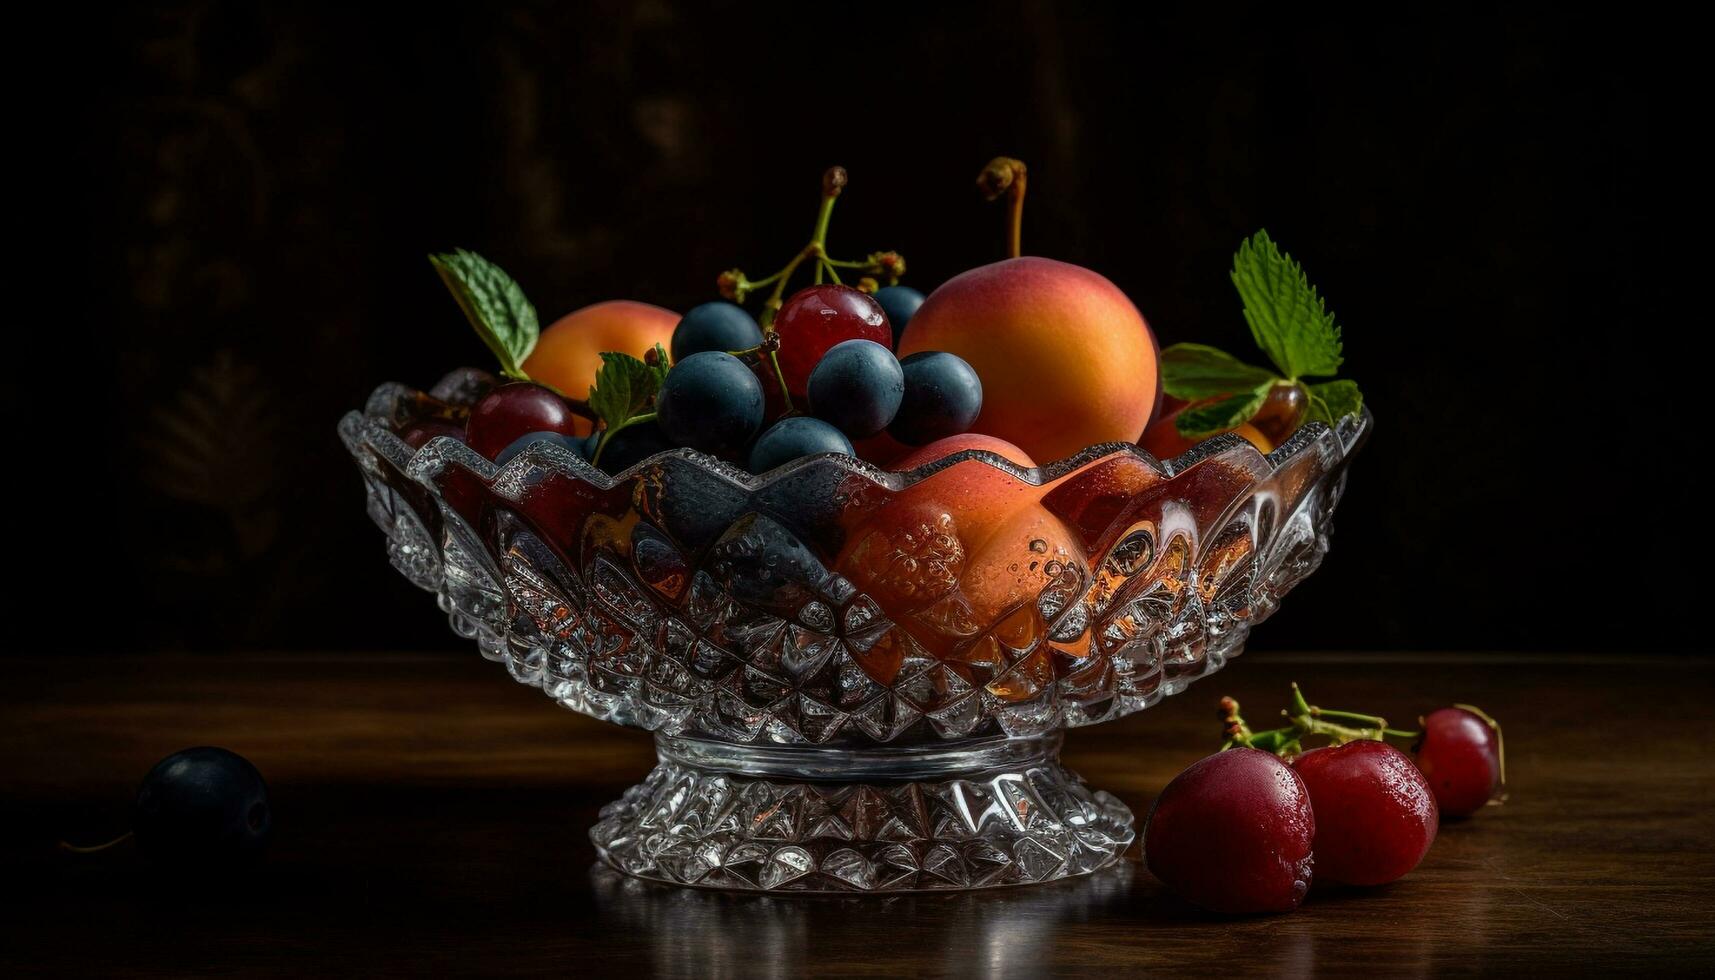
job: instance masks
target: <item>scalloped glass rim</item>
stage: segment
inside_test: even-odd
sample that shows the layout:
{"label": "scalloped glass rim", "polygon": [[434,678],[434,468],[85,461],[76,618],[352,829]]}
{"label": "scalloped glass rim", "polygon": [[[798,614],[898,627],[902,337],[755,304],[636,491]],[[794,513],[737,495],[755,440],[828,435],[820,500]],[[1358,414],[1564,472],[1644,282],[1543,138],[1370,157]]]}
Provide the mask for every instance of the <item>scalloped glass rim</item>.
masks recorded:
{"label": "scalloped glass rim", "polygon": [[[926,479],[962,462],[977,463],[1007,480],[1050,494],[1131,466],[1153,473],[1164,488],[1185,479],[1197,487],[1202,462],[1240,479],[1195,506],[1194,524],[1181,524],[1190,498],[1168,491],[1163,497],[1179,516],[1171,533],[1139,512],[1130,531],[1111,523],[1099,535],[1123,534],[1160,556],[1168,539],[1181,542],[1174,565],[1111,563],[1123,543],[1116,536],[1078,562],[1081,572],[1042,571],[1032,580],[1036,598],[1006,612],[988,608],[981,622],[923,621],[930,610],[902,610],[904,621],[813,555],[813,566],[843,584],[824,597],[842,624],[853,595],[871,606],[891,628],[900,623],[897,646],[913,665],[959,663],[971,638],[998,642],[1003,619],[1029,605],[1039,621],[1031,643],[1008,646],[996,669],[1029,682],[1016,690],[1040,691],[1016,702],[984,679],[944,677],[965,668],[931,666],[956,707],[973,691],[982,694],[977,707],[935,726],[942,740],[998,730],[1014,736],[1108,720],[1147,707],[1239,655],[1251,628],[1266,619],[1293,585],[1315,570],[1327,548],[1328,522],[1345,484],[1345,465],[1371,429],[1369,412],[1344,418],[1334,427],[1312,422],[1266,457],[1238,435],[1213,436],[1165,464],[1132,443],[1104,443],[1043,467],[1023,468],[990,451],[966,450],[906,472],[886,471],[849,455],[827,454],[804,458],[758,476],[688,448],[660,453],[612,477],[552,444],[535,444],[499,468],[456,439],[436,438],[414,452],[393,430],[428,409],[420,392],[391,383],[377,388],[363,414],[347,413],[339,432],[369,481],[371,514],[388,534],[392,561],[413,583],[436,592],[458,635],[476,639],[488,659],[504,660],[516,680],[542,688],[565,706],[596,717],[672,734],[752,741],[758,733],[732,737],[715,682],[757,674],[790,686],[796,683],[751,650],[735,655],[727,641],[706,637],[711,654],[737,659],[742,670],[673,682],[671,710],[651,708],[638,692],[594,686],[599,650],[640,651],[643,661],[673,672],[685,651],[663,652],[670,638],[649,632],[688,613],[677,594],[662,606],[635,580],[631,554],[536,557],[487,540],[490,532],[540,534],[514,514],[497,529],[475,529],[442,494],[458,473],[480,482],[504,508],[523,504],[543,481],[560,480],[605,496],[650,480],[646,468],[675,469],[735,492],[724,500],[742,509],[778,493],[781,501],[830,475],[873,486],[895,500]],[[713,600],[733,603],[726,613],[794,623],[801,614],[774,608],[775,599],[728,595],[724,572],[715,572]],[[927,719],[935,698],[920,704],[922,672],[905,677],[919,688],[909,697],[893,680],[872,676],[868,688],[900,710]],[[819,610],[801,626],[840,646],[839,662],[851,668],[867,646],[847,648],[845,627],[831,623],[822,602],[810,602]],[[955,626],[945,640],[962,650],[949,662],[921,648],[909,633],[911,622],[933,629]],[[1022,673],[1043,656],[1066,658],[1074,674],[1045,679]],[[755,510],[791,540],[809,526],[772,513],[779,500]],[[840,725],[857,717],[842,693],[805,689],[823,708],[839,699]],[[582,636],[570,660],[554,652],[567,642],[565,630],[600,628],[605,638]],[[675,555],[699,576],[712,538]],[[530,616],[549,615],[533,625],[511,617],[515,574]],[[635,601],[652,609],[628,627],[610,620]],[[456,372],[430,393],[432,400],[458,404],[442,392],[462,380]],[[629,660],[610,680],[621,687],[640,676]],[[572,562],[546,576],[517,564]],[[1248,528],[1248,546],[1219,538],[1229,528]],[[605,575],[600,604],[592,594],[591,567]],[[1262,523],[1242,511],[1269,496]],[[800,733],[786,742],[822,744],[827,736]],[[743,540],[758,526],[722,525]],[[604,605],[616,613],[586,616],[578,610]],[[896,734],[871,734],[872,743],[892,742]],[[1283,509],[1277,495],[1287,487],[1292,501]],[[709,623],[698,623],[692,639],[701,640]],[[1108,663],[1085,672],[1075,662]],[[467,404],[473,380],[463,376]]]}
{"label": "scalloped glass rim", "polygon": [[1163,478],[1171,478],[1200,462],[1234,448],[1249,448],[1274,471],[1330,431],[1339,438],[1346,456],[1354,453],[1373,427],[1373,417],[1366,406],[1359,415],[1345,415],[1333,429],[1318,420],[1307,423],[1273,451],[1264,455],[1242,437],[1228,432],[1205,439],[1178,456],[1162,462],[1133,442],[1100,443],[1056,462],[1026,469],[991,450],[963,450],[907,471],[888,470],[854,456],[831,453],[802,457],[759,475],[727,462],[689,448],[677,448],[653,455],[611,476],[571,451],[549,443],[532,444],[501,467],[454,438],[440,435],[414,451],[380,419],[395,417],[396,400],[412,391],[399,383],[386,383],[374,389],[363,412],[350,412],[340,421],[340,432],[349,449],[365,441],[386,451],[386,455],[412,478],[424,482],[452,464],[493,483],[518,486],[539,469],[576,478],[607,491],[635,477],[646,465],[663,457],[681,458],[731,481],[748,492],[756,492],[809,467],[828,461],[897,492],[965,460],[978,460],[1039,488],[1116,453],[1127,453],[1151,465]]}

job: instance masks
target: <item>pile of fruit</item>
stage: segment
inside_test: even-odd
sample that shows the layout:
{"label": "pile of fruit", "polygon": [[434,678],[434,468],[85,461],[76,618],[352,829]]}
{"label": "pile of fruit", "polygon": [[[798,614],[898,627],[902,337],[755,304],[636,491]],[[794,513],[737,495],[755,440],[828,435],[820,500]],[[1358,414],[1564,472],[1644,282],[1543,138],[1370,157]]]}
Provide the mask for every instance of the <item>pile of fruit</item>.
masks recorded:
{"label": "pile of fruit", "polygon": [[[964,449],[989,450],[1026,467],[1059,460],[1098,444],[1137,443],[1166,460],[1208,436],[1233,431],[1267,453],[1310,418],[1330,423],[1361,408],[1361,397],[1352,381],[1305,381],[1334,374],[1341,362],[1340,331],[1297,265],[1260,232],[1239,249],[1233,273],[1253,334],[1276,370],[1256,367],[1205,345],[1179,344],[1161,351],[1145,318],[1112,281],[1082,266],[1018,254],[1025,173],[1023,163],[1001,157],[978,177],[982,191],[1009,201],[1011,258],[961,273],[927,295],[899,283],[907,264],[896,251],[873,252],[861,260],[835,260],[826,245],[831,214],[848,181],[841,167],[824,174],[820,206],[810,240],[774,274],[753,280],[736,267],[716,277],[723,299],[698,305],[682,316],[645,303],[610,300],[577,310],[544,329],[516,281],[484,258],[466,250],[432,257],[433,265],[510,380],[493,388],[463,419],[418,421],[400,433],[413,448],[447,435],[501,465],[536,442],[554,444],[613,474],[671,447],[687,447],[762,473],[804,456],[838,452],[904,471]],[[757,316],[740,304],[764,295]]]}
{"label": "pile of fruit", "polygon": [[[1497,798],[1505,782],[1501,726],[1481,710],[1466,704],[1440,709],[1422,719],[1421,732],[1394,731],[1383,718],[1313,707],[1293,685],[1284,728],[1253,733],[1231,698],[1221,699],[1224,750],[1197,762],[1173,779],[1158,797],[1147,820],[1143,840],[1145,860],[1152,873],[1187,901],[1212,911],[1232,914],[1291,911],[1305,899],[1313,880],[1370,887],[1394,881],[1416,868],[1433,844],[1441,817],[1467,817]],[[1411,757],[1383,740],[1387,736],[1418,739]],[[1325,737],[1329,744],[1305,750],[1302,742],[1309,737]]]}

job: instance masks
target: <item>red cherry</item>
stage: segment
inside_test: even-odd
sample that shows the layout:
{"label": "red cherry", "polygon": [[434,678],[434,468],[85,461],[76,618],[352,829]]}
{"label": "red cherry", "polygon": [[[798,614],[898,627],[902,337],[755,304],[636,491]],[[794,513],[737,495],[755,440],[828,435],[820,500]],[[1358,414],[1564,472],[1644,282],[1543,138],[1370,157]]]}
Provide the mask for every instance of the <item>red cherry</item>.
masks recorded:
{"label": "red cherry", "polygon": [[434,437],[449,436],[462,442],[466,439],[465,427],[452,422],[431,419],[412,423],[400,432],[400,439],[413,449],[419,449]]}
{"label": "red cherry", "polygon": [[777,314],[773,326],[780,339],[779,361],[792,397],[799,408],[807,405],[806,388],[809,375],[825,353],[838,343],[853,339],[869,339],[892,350],[892,329],[880,304],[871,296],[850,287],[827,284],[807,287],[788,298]]}
{"label": "red cherry", "polygon": [[1155,876],[1187,901],[1213,911],[1227,913],[1284,912],[1299,906],[1312,881],[1312,844],[1318,828],[1306,787],[1293,770],[1271,753],[1249,748],[1235,748],[1204,758],[1175,777],[1155,800],[1144,829],[1145,864]]}
{"label": "red cherry", "polygon": [[527,382],[518,382],[499,386],[488,393],[473,408],[467,426],[467,443],[474,451],[491,460],[503,449],[521,436],[531,432],[548,431],[575,436],[575,427],[580,417],[573,413],[563,398],[548,388]]}
{"label": "red cherry", "polygon": [[1380,885],[1400,878],[1419,864],[1435,838],[1438,822],[1436,801],[1422,774],[1403,752],[1381,741],[1361,740],[1307,751],[1293,758],[1292,767],[1308,790],[1316,815],[1315,853],[1317,874],[1324,880],[1364,886]]}
{"label": "red cherry", "polygon": [[1461,706],[1438,709],[1423,719],[1421,739],[1414,748],[1415,761],[1427,780],[1442,814],[1446,816],[1467,816],[1479,810],[1495,797],[1502,783],[1501,738],[1498,725],[1482,715]]}

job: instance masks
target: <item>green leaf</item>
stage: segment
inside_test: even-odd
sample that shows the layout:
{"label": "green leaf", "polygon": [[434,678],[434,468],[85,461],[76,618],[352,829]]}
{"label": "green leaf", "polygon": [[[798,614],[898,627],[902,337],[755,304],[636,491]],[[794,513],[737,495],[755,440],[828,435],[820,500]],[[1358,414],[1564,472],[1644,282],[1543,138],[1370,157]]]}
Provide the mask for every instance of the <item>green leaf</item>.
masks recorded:
{"label": "green leaf", "polygon": [[1297,262],[1281,252],[1263,230],[1242,243],[1235,257],[1231,277],[1243,300],[1245,316],[1258,345],[1287,378],[1293,381],[1305,376],[1333,376],[1343,361],[1340,329]]}
{"label": "green leaf", "polygon": [[1338,380],[1325,383],[1306,385],[1309,409],[1306,420],[1319,420],[1332,426],[1345,416],[1360,413],[1363,402],[1362,395],[1356,383],[1349,380]]}
{"label": "green leaf", "polygon": [[1245,422],[1255,415],[1268,395],[1276,380],[1271,378],[1266,382],[1258,385],[1254,390],[1242,392],[1182,411],[1175,419],[1175,425],[1179,433],[1186,438],[1199,439],[1227,430]]}
{"label": "green leaf", "polygon": [[1171,396],[1189,401],[1252,390],[1258,386],[1277,379],[1273,372],[1247,364],[1216,348],[1200,344],[1180,343],[1164,349],[1161,355],[1162,388]]}
{"label": "green leaf", "polygon": [[502,372],[509,377],[528,380],[521,366],[536,345],[540,332],[538,314],[516,282],[496,265],[474,252],[458,249],[451,253],[431,255],[430,261],[474,328],[499,361]]}
{"label": "green leaf", "polygon": [[628,354],[603,351],[600,355],[603,363],[589,392],[590,407],[611,431],[616,430],[637,415],[641,415],[659,391],[667,372],[664,358],[659,365],[651,365]]}

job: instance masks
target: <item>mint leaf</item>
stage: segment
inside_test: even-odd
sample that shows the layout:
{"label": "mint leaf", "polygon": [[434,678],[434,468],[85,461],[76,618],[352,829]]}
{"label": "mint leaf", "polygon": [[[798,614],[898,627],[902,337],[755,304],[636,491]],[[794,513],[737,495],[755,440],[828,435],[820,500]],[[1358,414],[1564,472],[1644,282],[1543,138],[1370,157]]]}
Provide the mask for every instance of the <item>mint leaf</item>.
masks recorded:
{"label": "mint leaf", "polygon": [[521,367],[536,345],[540,332],[538,314],[516,282],[496,265],[474,252],[458,249],[451,253],[430,255],[430,261],[476,331],[498,360],[503,374],[516,379],[528,380]]}
{"label": "mint leaf", "polygon": [[601,352],[603,364],[589,393],[590,408],[614,432],[636,416],[642,414],[659,390],[667,372],[665,362],[653,366],[625,353]]}
{"label": "mint leaf", "polygon": [[1277,380],[1273,372],[1247,364],[1216,348],[1200,344],[1180,343],[1164,349],[1161,354],[1162,385],[1167,394],[1188,401],[1252,390],[1265,383]]}
{"label": "mint leaf", "polygon": [[1184,410],[1175,418],[1175,425],[1179,433],[1186,438],[1199,439],[1224,431],[1246,422],[1255,415],[1267,397],[1276,380],[1272,377],[1252,390],[1240,392],[1218,400]]}
{"label": "mint leaf", "polygon": [[1362,410],[1363,399],[1356,383],[1349,380],[1338,380],[1325,383],[1306,385],[1305,389],[1308,397],[1308,407],[1307,420],[1319,420],[1331,426],[1347,415],[1357,414]]}
{"label": "mint leaf", "polygon": [[1231,277],[1244,303],[1244,314],[1259,347],[1290,381],[1305,376],[1333,376],[1343,361],[1340,329],[1297,262],[1281,252],[1264,231],[1260,231],[1242,244],[1236,254]]}

